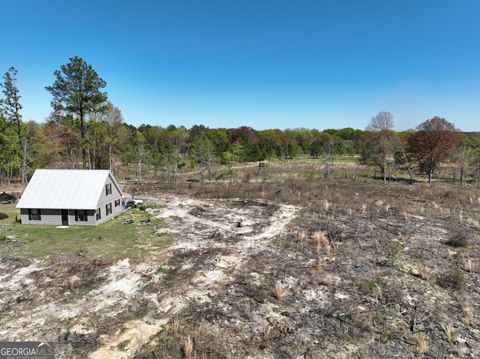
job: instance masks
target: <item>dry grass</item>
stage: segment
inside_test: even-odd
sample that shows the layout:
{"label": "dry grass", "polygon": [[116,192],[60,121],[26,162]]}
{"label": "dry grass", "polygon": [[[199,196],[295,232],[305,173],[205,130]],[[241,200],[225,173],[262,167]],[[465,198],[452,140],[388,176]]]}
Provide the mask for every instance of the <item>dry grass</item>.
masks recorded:
{"label": "dry grass", "polygon": [[283,285],[280,281],[277,281],[275,285],[274,291],[274,295],[277,300],[281,300],[285,298],[286,296],[286,291]]}
{"label": "dry grass", "polygon": [[468,306],[464,309],[465,320],[465,324],[470,327],[473,327],[474,323],[474,316],[472,307]]}
{"label": "dry grass", "polygon": [[315,243],[317,247],[324,247],[325,245],[329,245],[329,242],[324,232],[315,232],[313,236],[314,243]]}
{"label": "dry grass", "polygon": [[297,233],[296,238],[297,242],[302,243],[304,242],[306,237],[305,232],[302,231]]}
{"label": "dry grass", "polygon": [[178,336],[180,328],[180,324],[177,318],[174,318],[172,321],[172,332],[174,337]]}
{"label": "dry grass", "polygon": [[429,345],[428,336],[423,333],[417,333],[414,338],[414,340],[416,347],[416,351],[419,355],[423,355],[426,351],[427,352]]}
{"label": "dry grass", "polygon": [[367,210],[367,204],[362,204],[362,215],[365,215]]}
{"label": "dry grass", "polygon": [[471,259],[467,257],[468,258],[464,258],[462,255],[462,262],[464,267],[467,271],[472,273],[475,272],[476,268],[476,266],[475,262]]}
{"label": "dry grass", "polygon": [[322,261],[320,257],[318,257],[315,263],[315,272],[319,273],[323,271],[323,266]]}
{"label": "dry grass", "polygon": [[191,337],[189,336],[185,339],[183,349],[183,354],[185,359],[194,359],[193,344]]}
{"label": "dry grass", "polygon": [[375,298],[377,302],[381,302],[383,298],[383,293],[381,287],[377,284],[375,284],[374,291]]}
{"label": "dry grass", "polygon": [[422,263],[417,263],[416,267],[416,271],[415,274],[420,278],[424,280],[428,280],[431,276],[432,270],[428,267]]}
{"label": "dry grass", "polygon": [[332,253],[332,247],[324,232],[315,232],[313,236],[313,240],[316,246],[318,251],[322,248],[324,252],[327,257],[331,257]]}
{"label": "dry grass", "polygon": [[456,331],[454,327],[450,322],[448,325],[442,327],[446,336],[447,341],[450,343],[454,343],[456,340]]}

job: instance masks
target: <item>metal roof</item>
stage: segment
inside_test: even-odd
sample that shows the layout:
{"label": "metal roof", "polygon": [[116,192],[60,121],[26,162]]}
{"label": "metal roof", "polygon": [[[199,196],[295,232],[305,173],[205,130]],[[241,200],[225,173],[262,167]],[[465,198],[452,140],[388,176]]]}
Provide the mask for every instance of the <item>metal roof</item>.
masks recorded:
{"label": "metal roof", "polygon": [[111,174],[109,170],[86,170],[64,169],[37,169],[34,173],[30,181],[22,195],[16,207],[21,208],[60,209],[96,209],[102,193],[106,181],[109,175],[114,184],[123,196],[120,188]]}

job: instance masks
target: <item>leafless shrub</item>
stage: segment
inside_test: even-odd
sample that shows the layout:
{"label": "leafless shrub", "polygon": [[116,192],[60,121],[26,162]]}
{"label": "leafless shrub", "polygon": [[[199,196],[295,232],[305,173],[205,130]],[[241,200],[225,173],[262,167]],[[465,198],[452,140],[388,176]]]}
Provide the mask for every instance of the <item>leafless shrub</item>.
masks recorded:
{"label": "leafless shrub", "polygon": [[280,281],[277,281],[275,285],[274,291],[274,295],[277,300],[281,300],[285,298],[286,294],[286,291],[283,285]]}
{"label": "leafless shrub", "polygon": [[358,307],[354,306],[350,309],[350,314],[353,321],[355,323],[360,327],[365,330],[369,331],[373,331],[374,327],[374,323],[372,311],[368,311],[360,310]]}

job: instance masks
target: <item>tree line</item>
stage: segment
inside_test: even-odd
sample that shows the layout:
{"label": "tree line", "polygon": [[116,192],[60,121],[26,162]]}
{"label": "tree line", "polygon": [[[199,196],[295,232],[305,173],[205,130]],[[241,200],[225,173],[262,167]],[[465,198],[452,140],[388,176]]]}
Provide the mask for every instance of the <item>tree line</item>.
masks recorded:
{"label": "tree line", "polygon": [[379,169],[385,182],[392,177],[397,168],[405,169],[410,177],[419,172],[424,173],[430,181],[444,160],[453,159],[460,168],[461,181],[471,176],[477,178],[480,171],[480,137],[475,134],[463,134],[451,123],[444,119],[436,117],[426,121],[412,131],[396,132],[392,115],[387,112],[381,112],[372,118],[364,131],[351,128],[319,130],[301,128],[281,130],[277,129],[256,130],[250,127],[228,128],[208,128],[199,124],[190,128],[171,126],[165,127],[149,125],[134,126],[126,123],[119,108],[109,101],[105,83],[92,66],[79,57],[72,57],[54,73],[53,83],[45,88],[52,96],[51,105],[52,111],[45,123],[23,122],[20,90],[17,85],[17,70],[13,67],[7,70],[1,83],[2,95],[0,102],[0,181],[9,182],[16,179],[26,183],[35,168],[46,167],[81,168],[98,169],[102,168],[114,170],[116,165],[131,168],[137,178],[145,177],[144,168],[152,168],[155,176],[160,170],[175,173],[183,169],[204,168],[209,176],[216,165],[224,165],[230,168],[242,162],[261,161],[271,159],[289,159],[301,156],[323,159],[327,163],[332,162],[335,157],[347,155],[358,157],[359,162],[372,165]]}

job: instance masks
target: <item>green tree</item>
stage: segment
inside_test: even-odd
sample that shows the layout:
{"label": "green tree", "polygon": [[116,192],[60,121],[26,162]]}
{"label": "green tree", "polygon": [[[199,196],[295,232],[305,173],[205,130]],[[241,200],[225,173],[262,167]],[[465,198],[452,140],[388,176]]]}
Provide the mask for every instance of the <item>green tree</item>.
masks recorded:
{"label": "green tree", "polygon": [[13,66],[3,75],[2,91],[4,95],[4,98],[0,100],[0,105],[3,110],[5,117],[11,124],[15,126],[18,136],[21,137],[21,133],[22,117],[20,112],[22,108],[20,101],[21,98],[18,87],[16,86],[17,76],[17,71]]}
{"label": "green tree", "polygon": [[21,96],[18,88],[16,84],[17,80],[17,71],[13,66],[3,75],[3,81],[1,86],[4,98],[0,99],[0,107],[4,115],[6,127],[4,134],[9,138],[4,138],[4,143],[8,145],[9,150],[6,152],[10,158],[8,168],[11,177],[17,170],[20,174],[22,183],[27,183],[27,172],[28,161],[27,161],[29,146],[28,142],[23,132],[23,128],[21,112],[22,106],[20,102]]}
{"label": "green tree", "polygon": [[69,59],[69,63],[61,66],[60,70],[56,70],[54,73],[56,80],[52,85],[46,87],[53,97],[51,104],[53,108],[58,114],[63,115],[71,116],[76,123],[80,134],[81,143],[82,161],[84,169],[87,163],[87,153],[86,142],[87,128],[86,123],[88,116],[94,113],[100,113],[106,110],[107,93],[101,90],[106,87],[106,82],[100,78],[96,71],[80,57],[75,56]]}

